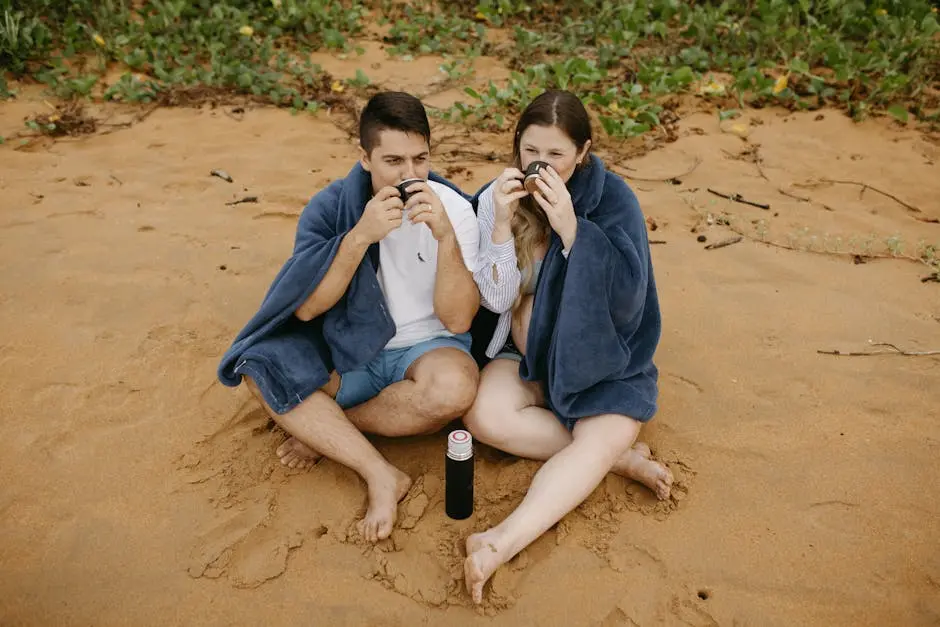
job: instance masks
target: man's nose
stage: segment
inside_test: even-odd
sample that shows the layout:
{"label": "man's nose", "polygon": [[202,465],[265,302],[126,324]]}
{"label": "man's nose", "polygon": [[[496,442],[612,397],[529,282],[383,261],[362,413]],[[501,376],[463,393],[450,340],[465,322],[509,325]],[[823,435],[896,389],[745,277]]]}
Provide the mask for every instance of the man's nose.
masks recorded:
{"label": "man's nose", "polygon": [[413,161],[408,160],[405,165],[404,178],[417,178],[416,173],[416,169]]}

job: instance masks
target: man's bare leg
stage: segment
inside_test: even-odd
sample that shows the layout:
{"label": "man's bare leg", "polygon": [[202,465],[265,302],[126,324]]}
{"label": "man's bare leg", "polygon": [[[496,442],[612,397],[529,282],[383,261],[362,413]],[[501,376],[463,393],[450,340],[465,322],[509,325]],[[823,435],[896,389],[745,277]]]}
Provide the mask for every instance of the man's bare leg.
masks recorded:
{"label": "man's bare leg", "polygon": [[[293,436],[289,435],[288,439],[278,446],[276,453],[282,464],[293,469],[303,470],[312,467],[324,456],[308,446]],[[340,384],[340,378],[336,371],[332,371],[328,383],[320,390],[335,400]],[[270,411],[253,382],[250,382],[249,387],[255,397]]]}
{"label": "man's bare leg", "polygon": [[[464,352],[454,348],[442,347],[425,353],[408,368],[405,379],[389,386],[372,400],[346,410],[346,417],[362,432],[391,437],[427,434],[436,432],[467,411],[474,400],[479,379],[479,370],[474,360]],[[293,468],[306,468],[316,462],[321,455],[294,437],[287,439],[276,451],[283,463]],[[323,389],[334,398],[339,387],[339,377],[334,373],[330,383]]]}
{"label": "man's bare leg", "polygon": [[333,398],[323,391],[317,391],[292,410],[282,415],[275,413],[264,401],[256,385],[250,378],[246,377],[247,384],[254,394],[259,398],[271,417],[286,431],[306,446],[355,471],[365,480],[368,488],[368,509],[364,518],[356,525],[363,538],[372,542],[389,537],[396,519],[398,502],[404,497],[411,485],[411,479],[388,462],[347,418]]}
{"label": "man's bare leg", "polygon": [[430,434],[438,431],[454,419],[463,415],[471,406],[476,396],[479,374],[478,366],[471,356],[457,348],[441,347],[430,351],[421,356],[409,367],[404,379],[385,388],[378,396],[346,411],[350,420],[364,432],[390,437]]}
{"label": "man's bare leg", "polygon": [[575,426],[573,441],[550,458],[536,474],[523,502],[500,524],[484,532],[470,536],[466,542],[467,556],[464,566],[466,588],[477,605],[482,602],[483,586],[497,568],[508,561],[586,499],[618,460],[629,452],[640,429],[640,423],[625,416],[603,415],[580,420]]}
{"label": "man's bare leg", "polygon": [[[545,409],[540,387],[537,383],[522,381],[518,375],[518,362],[500,359],[492,362],[484,368],[479,389],[474,404],[464,418],[464,423],[477,440],[516,456],[543,461],[547,460],[571,443],[572,436],[549,410]],[[637,481],[648,487],[661,499],[668,499],[674,478],[667,467],[649,458],[651,449],[644,443],[638,443],[623,454],[613,465],[612,471],[626,478]]]}

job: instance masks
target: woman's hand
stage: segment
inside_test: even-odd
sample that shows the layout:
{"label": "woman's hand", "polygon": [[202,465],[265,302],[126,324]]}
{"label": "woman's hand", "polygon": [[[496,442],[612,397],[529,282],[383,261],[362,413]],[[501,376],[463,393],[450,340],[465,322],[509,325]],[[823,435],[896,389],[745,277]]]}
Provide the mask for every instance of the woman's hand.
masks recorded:
{"label": "woman's hand", "polygon": [[543,169],[540,176],[536,181],[538,190],[532,195],[546,213],[551,227],[559,235],[566,250],[570,250],[575,240],[577,229],[577,222],[570,194],[563,180],[551,166]]}
{"label": "woman's hand", "polygon": [[511,222],[514,213],[518,206],[518,200],[528,195],[523,187],[522,180],[524,176],[522,172],[515,168],[506,168],[495,181],[493,190],[495,209],[495,222],[497,226],[508,226]]}

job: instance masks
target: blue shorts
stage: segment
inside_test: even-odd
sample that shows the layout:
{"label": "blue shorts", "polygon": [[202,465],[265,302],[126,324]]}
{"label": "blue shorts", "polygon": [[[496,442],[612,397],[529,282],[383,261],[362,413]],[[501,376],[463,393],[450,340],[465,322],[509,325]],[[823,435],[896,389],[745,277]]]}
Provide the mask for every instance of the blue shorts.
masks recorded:
{"label": "blue shorts", "polygon": [[408,368],[424,354],[439,348],[455,348],[471,355],[471,337],[470,332],[458,335],[437,337],[408,347],[383,350],[379,355],[362,368],[343,374],[335,400],[340,407],[345,409],[359,405],[375,397],[385,388],[404,379]]}

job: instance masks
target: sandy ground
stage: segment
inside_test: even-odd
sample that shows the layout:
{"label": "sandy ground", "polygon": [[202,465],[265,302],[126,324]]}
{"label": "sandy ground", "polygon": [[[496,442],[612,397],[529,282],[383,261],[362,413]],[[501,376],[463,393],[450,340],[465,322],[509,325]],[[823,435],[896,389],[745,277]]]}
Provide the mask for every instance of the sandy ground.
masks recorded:
{"label": "sandy ground", "polygon": [[[365,504],[365,489],[354,474],[328,461],[300,474],[280,467],[273,452],[282,438],[244,388],[226,389],[214,379],[218,359],[257,305],[291,246],[297,216],[312,193],[350,168],[355,147],[327,115],[295,116],[280,110],[250,109],[239,122],[219,110],[159,110],[133,128],[77,140],[0,147],[0,470],[0,625],[473,625],[937,625],[940,614],[940,357],[842,357],[817,354],[818,349],[866,350],[870,341],[893,342],[908,350],[940,349],[940,286],[919,281],[928,270],[913,260],[854,262],[849,252],[884,250],[883,239],[896,236],[906,255],[922,240],[940,244],[939,146],[917,133],[882,122],[853,123],[838,113],[751,112],[722,128],[713,114],[691,113],[679,121],[679,140],[617,166],[637,179],[669,178],[701,163],[677,181],[631,181],[655,229],[653,254],[666,326],[656,361],[661,369],[661,412],[642,435],[677,476],[673,500],[659,504],[646,489],[611,475],[587,501],[496,575],[478,612],[463,591],[461,566],[463,538],[497,521],[518,503],[538,465],[478,447],[476,513],[469,521],[451,522],[443,512],[444,435],[377,443],[384,454],[417,479],[392,538],[374,548],[356,543],[349,530]],[[468,159],[460,133],[438,127],[437,167],[471,192],[497,173],[500,165]],[[368,75],[430,95],[435,64],[416,70],[376,60]],[[42,103],[28,97],[0,107],[0,134],[11,135]],[[474,136],[473,151],[508,153],[510,137]],[[729,202],[707,192],[708,187],[772,205],[770,211]],[[823,183],[824,178],[865,182],[899,197],[921,213],[858,185]],[[704,248],[733,234],[725,223],[749,236],[735,246]],[[215,167],[231,173],[234,185],[207,175]],[[355,73],[356,63],[339,60],[332,71]],[[627,148],[601,144],[608,159]],[[225,205],[249,194],[261,202]],[[449,96],[443,91],[428,98],[443,105]]]}

